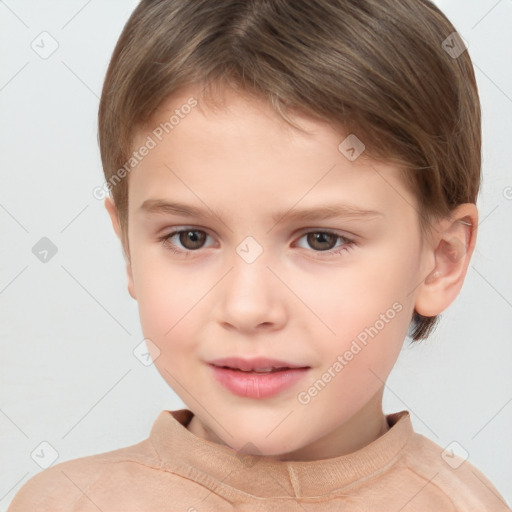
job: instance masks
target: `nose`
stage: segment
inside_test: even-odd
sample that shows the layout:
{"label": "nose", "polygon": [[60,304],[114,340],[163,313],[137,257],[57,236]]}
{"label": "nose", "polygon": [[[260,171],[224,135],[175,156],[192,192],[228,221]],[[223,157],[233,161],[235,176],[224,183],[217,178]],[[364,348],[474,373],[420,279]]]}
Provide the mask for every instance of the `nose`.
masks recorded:
{"label": "nose", "polygon": [[[270,267],[275,266],[264,251],[255,257],[254,248],[248,243],[249,251],[240,255],[239,247],[234,257],[230,260],[232,266],[219,285],[216,300],[216,312],[219,322],[225,325],[238,330],[248,332],[258,329],[280,329],[286,320],[286,293],[290,293],[277,276],[275,270]],[[241,244],[243,250],[245,245]]]}

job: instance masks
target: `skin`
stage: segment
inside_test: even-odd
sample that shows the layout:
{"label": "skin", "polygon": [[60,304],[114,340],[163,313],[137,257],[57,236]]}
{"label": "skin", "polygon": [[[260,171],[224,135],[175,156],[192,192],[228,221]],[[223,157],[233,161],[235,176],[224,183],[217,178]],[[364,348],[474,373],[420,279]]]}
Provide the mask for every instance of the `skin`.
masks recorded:
{"label": "skin", "polygon": [[[381,406],[384,384],[395,363],[407,332],[414,309],[427,317],[439,314],[453,302],[462,287],[476,239],[476,231],[458,221],[462,219],[478,226],[478,214],[475,204],[460,205],[450,218],[438,220],[431,241],[421,237],[416,199],[400,181],[397,168],[361,156],[352,162],[337,149],[347,135],[325,123],[297,113],[293,118],[309,133],[302,133],[284,122],[268,104],[225,88],[222,107],[214,109],[201,101],[129,174],[128,254],[126,258],[129,294],[137,300],[143,333],[161,352],[154,352],[154,363],[162,376],[195,415],[187,428],[201,438],[247,453],[274,457],[280,460],[317,460],[351,453],[371,443],[389,429]],[[244,357],[266,356],[312,367],[298,384],[275,396],[261,400],[235,396],[215,381],[206,361],[234,355]],[[298,402],[297,395],[310,387],[350,346],[352,341],[398,301],[402,308],[307,405]],[[269,216],[276,211],[346,202],[383,213],[374,219],[339,219],[289,222],[285,216],[276,224]],[[173,200],[222,212],[222,217],[192,218],[168,214],[150,215],[138,210],[145,199]],[[153,129],[192,96],[199,98],[199,89],[191,86],[168,99],[153,116]],[[158,239],[179,228],[195,228],[205,237],[202,244],[175,236],[168,242],[191,257],[174,253]],[[321,245],[306,234],[329,229],[356,242],[352,249],[326,257],[321,249],[341,249],[345,239],[326,239]],[[249,265],[235,249],[249,235],[263,248],[263,253]],[[109,196],[104,202],[118,237],[122,236],[117,211]],[[133,145],[138,148],[151,133],[150,129],[138,131]]]}

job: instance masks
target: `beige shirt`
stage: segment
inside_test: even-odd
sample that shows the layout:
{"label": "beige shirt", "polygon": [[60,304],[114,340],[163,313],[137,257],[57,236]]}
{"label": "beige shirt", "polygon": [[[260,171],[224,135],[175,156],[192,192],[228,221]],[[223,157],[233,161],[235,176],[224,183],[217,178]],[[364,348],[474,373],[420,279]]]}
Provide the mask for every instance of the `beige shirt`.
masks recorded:
{"label": "beige shirt", "polygon": [[408,410],[386,415],[390,429],[375,441],[351,454],[315,461],[279,461],[270,457],[242,455],[229,447],[205,440],[188,431],[186,427],[194,414],[188,409],[175,411],[162,411],[154,423],[148,439],[134,445],[108,452],[65,461],[40,472],[23,485],[10,505],[8,512],[125,512],[136,511],[155,512],[292,511],[309,512],[320,511],[437,512],[458,511],[498,512],[511,511],[505,501],[487,478],[469,462],[449,453],[442,457],[443,449],[427,438],[414,432]]}

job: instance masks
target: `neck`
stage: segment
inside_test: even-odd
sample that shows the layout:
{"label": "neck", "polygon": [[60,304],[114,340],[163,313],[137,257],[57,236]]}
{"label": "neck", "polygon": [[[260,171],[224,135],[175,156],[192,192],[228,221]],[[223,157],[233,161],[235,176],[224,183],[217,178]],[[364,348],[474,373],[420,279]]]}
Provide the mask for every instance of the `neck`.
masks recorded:
{"label": "neck", "polygon": [[[390,429],[382,409],[383,386],[376,395],[346,422],[309,444],[293,451],[272,456],[275,460],[288,461],[308,461],[326,459],[349,454],[363,448],[377,439]],[[188,430],[199,437],[228,447],[215,433],[200,421],[195,414],[187,426]]]}

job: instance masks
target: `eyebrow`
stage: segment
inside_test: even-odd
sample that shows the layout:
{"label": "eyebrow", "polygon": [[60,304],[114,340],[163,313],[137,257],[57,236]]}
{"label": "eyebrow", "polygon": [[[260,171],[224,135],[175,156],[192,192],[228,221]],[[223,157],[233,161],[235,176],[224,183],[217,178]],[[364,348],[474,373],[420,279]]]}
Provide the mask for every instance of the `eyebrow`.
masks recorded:
{"label": "eyebrow", "polygon": [[[303,221],[324,220],[335,218],[369,219],[384,216],[382,212],[360,208],[349,204],[323,204],[317,207],[283,211],[273,213],[270,217],[276,223],[286,217],[288,221],[294,221],[299,220]],[[139,211],[146,214],[159,215],[176,215],[188,217],[203,218],[208,218],[212,215],[222,218],[223,213],[177,202],[170,202],[166,200],[158,199],[148,199],[140,206]]]}
{"label": "eyebrow", "polygon": [[[367,210],[348,204],[324,204],[317,207],[306,208],[299,210],[295,210],[291,209],[274,213],[269,217],[276,223],[285,218],[289,221],[299,220],[304,221],[323,220],[339,218],[368,219],[378,217],[384,217],[383,213],[375,210]],[[140,206],[139,210],[143,213],[154,215],[179,215],[185,217],[207,218],[213,215],[221,219],[223,213],[177,202],[171,202],[161,199],[148,199]]]}

